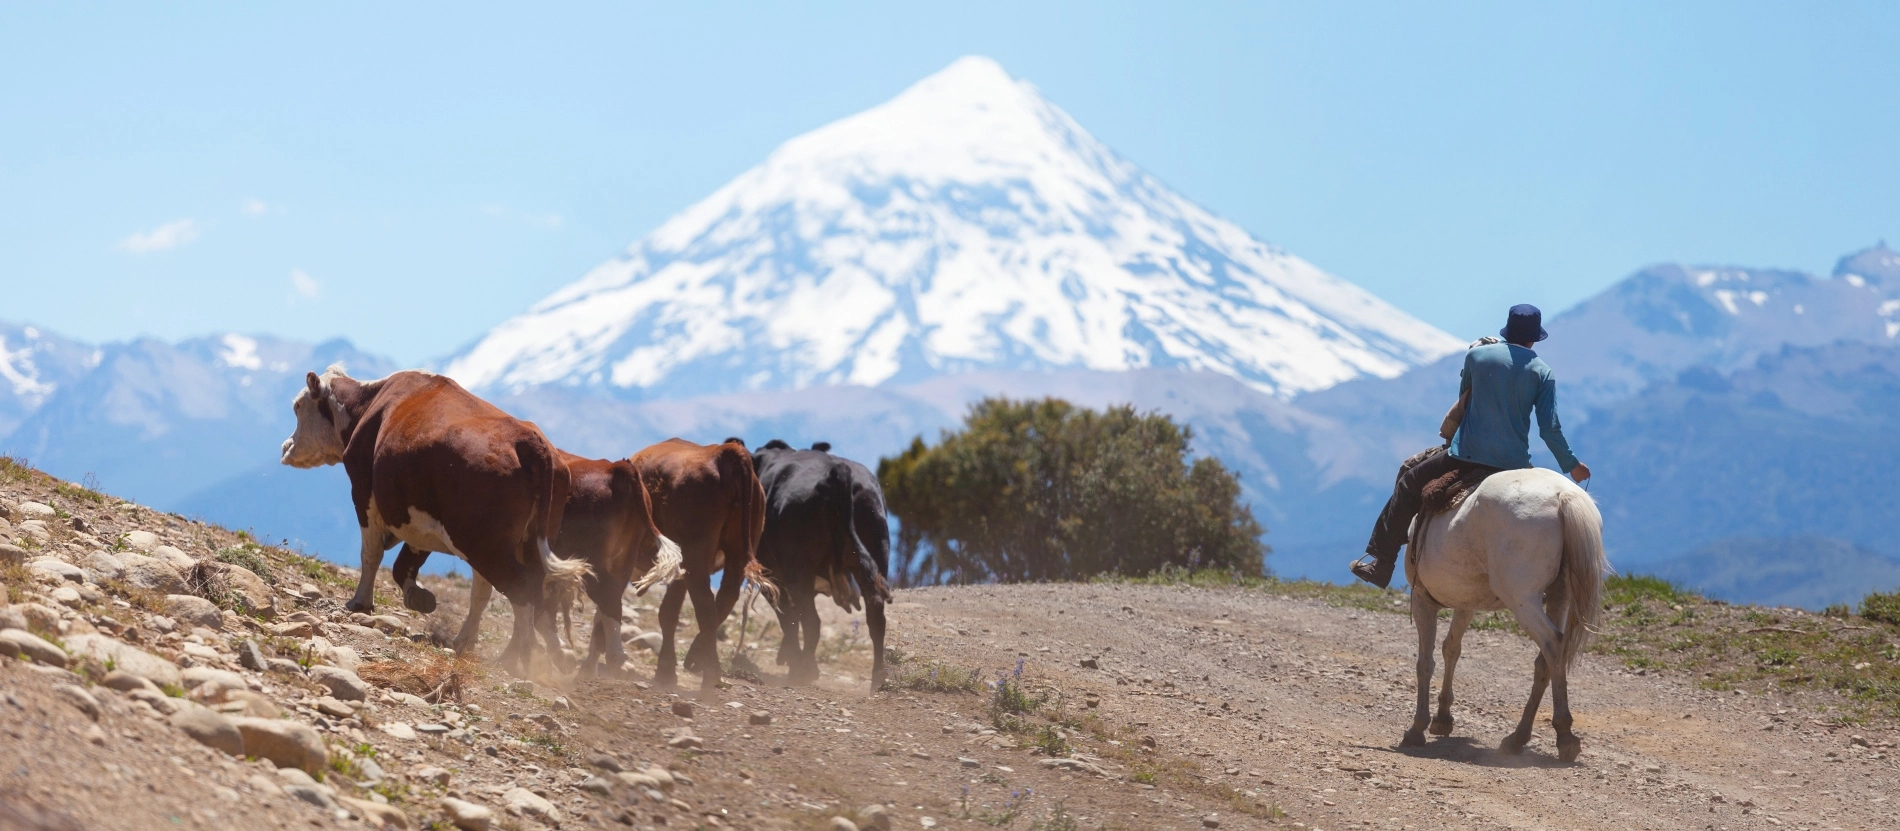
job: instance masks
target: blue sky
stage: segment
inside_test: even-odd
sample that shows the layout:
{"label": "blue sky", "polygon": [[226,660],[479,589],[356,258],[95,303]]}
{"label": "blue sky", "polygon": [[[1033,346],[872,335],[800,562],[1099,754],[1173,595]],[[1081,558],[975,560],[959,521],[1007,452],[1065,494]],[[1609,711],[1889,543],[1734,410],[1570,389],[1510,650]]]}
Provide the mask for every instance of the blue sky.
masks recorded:
{"label": "blue sky", "polygon": [[1241,226],[1463,337],[1494,328],[1504,306],[1526,300],[1559,310],[1648,263],[1674,260],[1827,270],[1838,255],[1900,234],[1900,4],[1029,4],[1019,3],[766,5],[713,3],[530,9],[469,4],[281,4],[156,10],[152,4],[8,4],[0,16],[0,319],[32,322],[89,340],[255,330],[312,339],[341,335],[410,363],[444,354],[609,256],[753,164],[786,138],[875,104],[963,54],[987,54],[1032,83],[1120,153]]}

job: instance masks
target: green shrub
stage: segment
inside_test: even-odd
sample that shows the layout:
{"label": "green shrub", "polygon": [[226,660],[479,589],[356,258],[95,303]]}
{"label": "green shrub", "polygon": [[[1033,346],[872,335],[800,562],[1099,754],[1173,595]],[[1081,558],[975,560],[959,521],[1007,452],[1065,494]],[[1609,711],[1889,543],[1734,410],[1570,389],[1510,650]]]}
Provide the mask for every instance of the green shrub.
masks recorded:
{"label": "green shrub", "polygon": [[1876,592],[1868,594],[1860,603],[1860,614],[1865,618],[1886,623],[1900,625],[1900,589],[1890,592]]}
{"label": "green shrub", "polygon": [[1677,604],[1693,598],[1692,594],[1662,578],[1645,575],[1619,575],[1607,578],[1603,585],[1604,603],[1611,606],[1648,601],[1655,601],[1667,604]]}

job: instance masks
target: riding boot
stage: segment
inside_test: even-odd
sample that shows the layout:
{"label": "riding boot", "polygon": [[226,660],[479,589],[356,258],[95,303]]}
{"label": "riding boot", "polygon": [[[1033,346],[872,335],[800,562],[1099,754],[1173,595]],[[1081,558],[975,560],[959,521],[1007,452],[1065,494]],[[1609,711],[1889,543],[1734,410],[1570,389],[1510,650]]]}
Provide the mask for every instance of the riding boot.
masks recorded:
{"label": "riding boot", "polygon": [[1384,590],[1388,587],[1395,570],[1397,556],[1382,557],[1369,553],[1370,560],[1362,558],[1351,565],[1350,570],[1356,577]]}

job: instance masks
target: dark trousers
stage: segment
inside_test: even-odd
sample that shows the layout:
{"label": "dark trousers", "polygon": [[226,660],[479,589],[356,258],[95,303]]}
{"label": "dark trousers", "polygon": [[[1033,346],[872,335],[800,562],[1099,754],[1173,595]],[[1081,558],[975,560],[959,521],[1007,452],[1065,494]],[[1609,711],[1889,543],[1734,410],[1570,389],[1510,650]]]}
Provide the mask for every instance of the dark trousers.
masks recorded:
{"label": "dark trousers", "polygon": [[1436,447],[1413,456],[1404,462],[1396,479],[1393,493],[1379,517],[1366,548],[1366,553],[1383,563],[1394,562],[1401,548],[1408,541],[1410,525],[1420,509],[1422,491],[1428,483],[1450,472],[1466,468],[1491,469],[1485,466],[1453,458],[1443,447]]}

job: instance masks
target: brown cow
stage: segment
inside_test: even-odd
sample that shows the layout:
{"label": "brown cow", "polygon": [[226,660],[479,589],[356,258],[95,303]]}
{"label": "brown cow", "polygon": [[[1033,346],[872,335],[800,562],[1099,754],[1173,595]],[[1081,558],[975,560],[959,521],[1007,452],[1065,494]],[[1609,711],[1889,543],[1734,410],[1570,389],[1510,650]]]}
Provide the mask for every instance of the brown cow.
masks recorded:
{"label": "brown cow", "polygon": [[359,382],[334,365],[321,376],[307,372],[307,386],[293,402],[297,428],[282,446],[282,463],[299,469],[342,463],[348,475],[362,536],[360,581],[348,610],[371,611],[375,577],[385,551],[399,541],[427,550],[448,551],[469,563],[472,570],[507,596],[515,609],[514,632],[499,661],[524,675],[529,667],[535,630],[539,628],[557,665],[565,663],[544,598],[547,582],[579,583],[589,571],[587,563],[556,558],[550,543],[550,530],[559,530],[571,474],[540,430],[501,411],[444,376],[407,370],[377,381]]}
{"label": "brown cow", "polygon": [[[680,544],[686,578],[671,582],[661,602],[659,616],[663,639],[654,684],[668,687],[677,685],[675,635],[683,600],[690,592],[699,629],[685,659],[685,668],[702,674],[701,695],[709,695],[722,678],[715,635],[736,603],[743,579],[749,579],[770,595],[774,590],[756,561],[756,547],[764,525],[764,494],[743,441],[735,437],[717,445],[697,445],[675,437],[642,450],[632,457],[652,497],[653,517],[661,532]],[[722,570],[726,573],[716,598],[709,582],[712,573]]]}
{"label": "brown cow", "polygon": [[[570,472],[571,485],[554,551],[561,556],[585,561],[593,571],[575,588],[584,589],[598,607],[591,634],[590,647],[580,671],[591,675],[596,661],[604,655],[609,673],[618,673],[627,659],[618,631],[624,592],[636,572],[644,570],[644,575],[632,585],[640,593],[657,584],[676,579],[682,571],[680,547],[660,533],[653,520],[650,499],[638,469],[628,460],[595,460],[559,451]],[[456,643],[473,644],[492,589],[478,574],[471,583],[469,610]],[[405,545],[391,570],[397,582],[406,587],[415,586],[415,577],[430,552]],[[431,612],[436,604],[433,595],[417,586],[405,593],[405,605],[418,611]],[[546,607],[566,612],[574,594],[556,595],[551,585]],[[572,642],[571,622],[567,640]]]}

